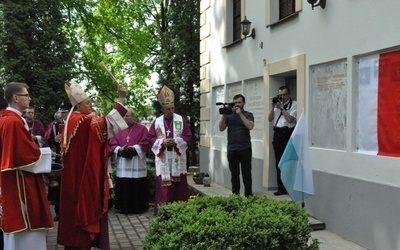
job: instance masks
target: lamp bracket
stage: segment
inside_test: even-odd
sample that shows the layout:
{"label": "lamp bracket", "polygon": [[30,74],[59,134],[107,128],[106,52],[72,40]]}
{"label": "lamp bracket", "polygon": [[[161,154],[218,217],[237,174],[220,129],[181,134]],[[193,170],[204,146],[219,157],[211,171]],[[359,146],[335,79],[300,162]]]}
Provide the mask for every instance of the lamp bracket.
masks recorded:
{"label": "lamp bracket", "polygon": [[254,28],[252,28],[251,34],[247,37],[253,37],[251,38],[255,39],[256,33]]}
{"label": "lamp bracket", "polygon": [[313,11],[314,7],[318,7],[319,6],[323,9],[325,8],[326,4],[326,0],[319,0],[319,1],[317,5],[316,3],[318,0],[307,0],[308,3],[311,4],[312,8]]}

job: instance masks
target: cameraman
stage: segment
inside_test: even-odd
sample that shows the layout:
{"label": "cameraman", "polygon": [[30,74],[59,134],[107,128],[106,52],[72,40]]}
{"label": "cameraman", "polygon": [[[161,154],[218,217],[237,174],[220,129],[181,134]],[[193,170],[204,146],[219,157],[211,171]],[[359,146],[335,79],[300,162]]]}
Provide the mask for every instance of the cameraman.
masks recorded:
{"label": "cameraman", "polygon": [[251,170],[252,152],[250,132],[254,126],[254,118],[252,113],[244,110],[245,98],[243,95],[239,94],[233,97],[234,106],[231,114],[223,114],[219,123],[219,130],[224,131],[228,126],[228,131],[227,138],[228,142],[227,151],[228,149],[227,155],[229,164],[229,168],[231,172],[231,176],[232,194],[240,194],[240,169],[242,172],[242,178],[245,189],[245,197],[253,195],[252,190],[252,181]]}
{"label": "cameraman", "polygon": [[290,89],[286,86],[281,86],[278,91],[278,96],[272,98],[272,108],[268,116],[268,121],[271,122],[273,121],[273,129],[274,131],[272,144],[275,152],[276,167],[277,175],[277,180],[278,190],[273,194],[277,196],[287,194],[287,191],[282,182],[281,177],[281,172],[278,166],[280,160],[296,124],[297,108],[297,102],[290,98]]}

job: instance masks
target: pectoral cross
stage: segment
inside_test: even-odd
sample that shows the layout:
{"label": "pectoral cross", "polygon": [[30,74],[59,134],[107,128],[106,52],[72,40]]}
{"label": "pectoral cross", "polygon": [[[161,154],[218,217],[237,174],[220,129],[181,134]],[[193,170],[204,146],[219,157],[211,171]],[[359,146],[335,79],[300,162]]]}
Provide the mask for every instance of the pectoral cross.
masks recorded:
{"label": "pectoral cross", "polygon": [[126,142],[129,142],[130,138],[129,134],[126,138]]}
{"label": "pectoral cross", "polygon": [[168,129],[166,132],[167,136],[170,136],[168,135],[172,132]]}

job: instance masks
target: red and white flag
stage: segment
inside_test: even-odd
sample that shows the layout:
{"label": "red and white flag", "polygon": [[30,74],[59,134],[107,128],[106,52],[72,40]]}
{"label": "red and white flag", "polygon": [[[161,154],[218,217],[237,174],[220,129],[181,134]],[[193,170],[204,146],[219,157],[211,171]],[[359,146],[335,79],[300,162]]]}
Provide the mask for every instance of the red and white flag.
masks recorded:
{"label": "red and white flag", "polygon": [[400,157],[400,50],[388,53],[373,55],[361,58],[359,64],[359,88],[358,111],[358,144],[360,153],[373,154],[396,157]]}

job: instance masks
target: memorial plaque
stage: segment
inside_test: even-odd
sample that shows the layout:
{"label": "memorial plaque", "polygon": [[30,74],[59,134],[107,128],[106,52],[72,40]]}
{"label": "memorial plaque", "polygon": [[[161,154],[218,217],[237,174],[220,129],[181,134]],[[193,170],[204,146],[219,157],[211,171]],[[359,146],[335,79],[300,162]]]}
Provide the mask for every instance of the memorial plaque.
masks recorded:
{"label": "memorial plaque", "polygon": [[[224,136],[224,132],[220,132],[219,129],[219,124],[221,117],[219,113],[219,108],[222,106],[219,106],[215,105],[215,104],[219,102],[224,103],[228,103],[233,101],[233,97],[237,94],[242,94],[242,85],[239,81],[239,83],[234,83],[226,85],[226,89],[225,86],[214,87],[214,91],[215,95],[214,95],[214,111],[212,112],[213,118],[213,127],[214,135]],[[225,91],[225,90],[227,91],[227,96]]]}
{"label": "memorial plaque", "polygon": [[254,119],[254,128],[250,131],[252,140],[263,140],[264,120],[264,98],[263,79],[254,79],[256,80],[247,81],[246,88],[246,96],[245,94],[246,101],[245,110],[253,113]]}
{"label": "memorial plaque", "polygon": [[238,94],[243,94],[242,91],[242,84],[240,83],[234,83],[227,85],[228,94],[226,102],[231,102],[233,101],[233,97]]}
{"label": "memorial plaque", "polygon": [[220,87],[215,87],[213,93],[214,93],[213,100],[214,100],[213,103],[214,106],[210,107],[213,109],[211,113],[213,117],[212,116],[213,126],[214,135],[218,135],[222,136],[224,132],[220,132],[219,129],[219,122],[221,118],[221,114],[220,116],[219,111],[220,106],[216,105],[216,103],[220,102],[224,103],[225,101],[225,86],[218,86]]}
{"label": "memorial plaque", "polygon": [[347,82],[347,67],[346,60],[339,60],[341,61],[332,62],[310,67],[310,112],[309,110],[310,124],[311,146],[330,149],[346,150],[346,116],[347,96],[346,92]]}

